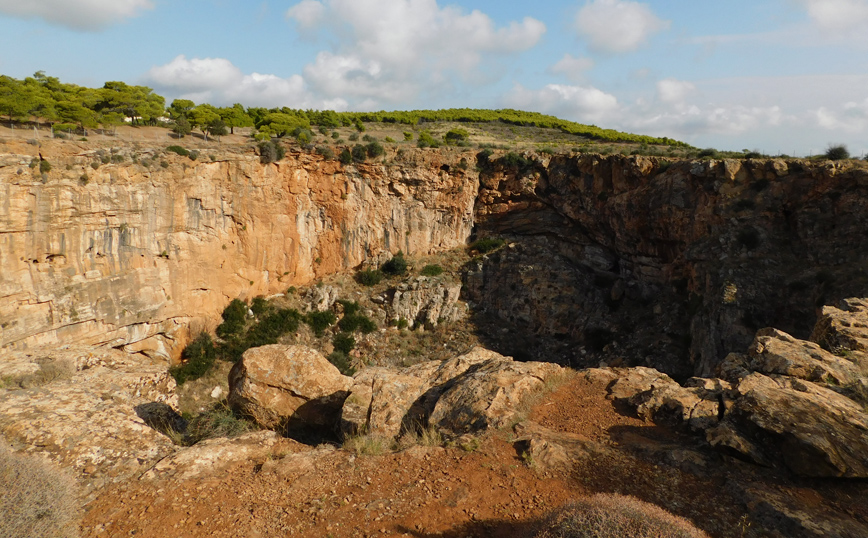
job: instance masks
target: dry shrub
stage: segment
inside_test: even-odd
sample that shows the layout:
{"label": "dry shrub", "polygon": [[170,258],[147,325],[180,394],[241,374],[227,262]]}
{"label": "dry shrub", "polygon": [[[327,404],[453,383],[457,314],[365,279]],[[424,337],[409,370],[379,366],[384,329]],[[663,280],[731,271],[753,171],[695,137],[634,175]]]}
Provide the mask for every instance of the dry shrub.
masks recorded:
{"label": "dry shrub", "polygon": [[13,453],[4,446],[0,447],[0,538],[73,538],[78,536],[78,524],[80,513],[75,481],[70,475],[55,465],[40,458]]}
{"label": "dry shrub", "polygon": [[707,534],[694,526],[685,519],[674,515],[655,505],[641,501],[633,497],[614,494],[598,494],[569,504],[550,517],[542,531],[537,534],[535,538],[709,538]]}

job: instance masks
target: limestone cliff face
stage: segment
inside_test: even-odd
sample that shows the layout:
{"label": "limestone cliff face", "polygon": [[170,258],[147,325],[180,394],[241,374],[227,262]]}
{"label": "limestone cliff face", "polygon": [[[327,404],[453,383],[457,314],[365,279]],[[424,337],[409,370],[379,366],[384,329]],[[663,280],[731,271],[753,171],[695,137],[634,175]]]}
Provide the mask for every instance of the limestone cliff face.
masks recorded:
{"label": "limestone cliff face", "polygon": [[466,279],[469,297],[486,317],[495,319],[505,336],[495,348],[503,353],[540,359],[546,355],[578,365],[594,364],[602,359],[649,365],[680,377],[709,374],[727,352],[747,347],[757,329],[771,325],[807,339],[816,318],[816,308],[848,296],[863,296],[868,289],[868,206],[868,170],[863,163],[847,163],[771,160],[728,160],[667,163],[659,158],[586,156],[543,159],[521,169],[489,163],[482,175],[477,208],[477,232],[481,235],[503,235],[512,243],[478,264]]}
{"label": "limestone cliff face", "polygon": [[288,286],[307,283],[322,275],[351,268],[400,250],[411,255],[427,254],[464,245],[471,232],[478,177],[441,162],[441,154],[421,153],[387,163],[346,166],[306,153],[292,153],[279,163],[261,164],[253,153],[220,154],[211,162],[193,161],[170,153],[157,157],[152,150],[137,150],[136,155],[166,160],[168,167],[130,163],[133,148],[123,148],[127,164],[111,164],[92,170],[93,150],[55,145],[40,149],[49,154],[54,170],[42,178],[27,168],[31,158],[15,154],[0,155],[0,350],[59,343],[104,344],[174,360],[193,320],[215,320],[230,299],[284,291]]}

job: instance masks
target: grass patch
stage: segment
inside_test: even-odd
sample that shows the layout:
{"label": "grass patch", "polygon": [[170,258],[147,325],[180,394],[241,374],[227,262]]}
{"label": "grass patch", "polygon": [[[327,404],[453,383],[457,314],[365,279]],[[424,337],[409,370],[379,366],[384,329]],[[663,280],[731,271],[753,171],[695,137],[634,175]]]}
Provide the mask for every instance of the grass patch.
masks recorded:
{"label": "grass patch", "polygon": [[424,266],[420,272],[421,276],[426,276],[433,277],[441,275],[445,271],[440,265],[434,264],[429,264]]}
{"label": "grass patch", "polygon": [[570,503],[550,516],[541,531],[534,538],[708,538],[707,534],[693,525],[685,519],[674,515],[655,505],[641,501],[633,497],[615,494],[598,494]]}
{"label": "grass patch", "polygon": [[350,436],[345,439],[342,446],[346,450],[351,451],[358,455],[362,455],[375,456],[384,454],[391,450],[391,441],[381,436],[367,435]]}
{"label": "grass patch", "polygon": [[471,250],[475,250],[483,254],[491,252],[500,248],[505,245],[505,241],[500,238],[483,238],[471,243],[469,246]]}
{"label": "grass patch", "polygon": [[0,499],[0,537],[32,537],[73,538],[79,536],[78,532],[80,513],[77,488],[73,477],[52,463],[36,457],[13,453],[4,446],[0,446],[0,490],[4,491]]}

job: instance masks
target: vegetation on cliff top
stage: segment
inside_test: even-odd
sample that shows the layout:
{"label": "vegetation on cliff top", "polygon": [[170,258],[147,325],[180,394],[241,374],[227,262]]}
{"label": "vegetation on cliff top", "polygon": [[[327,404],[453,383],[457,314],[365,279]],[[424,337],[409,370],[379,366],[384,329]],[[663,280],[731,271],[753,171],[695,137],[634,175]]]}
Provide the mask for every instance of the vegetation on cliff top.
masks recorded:
{"label": "vegetation on cliff top", "polygon": [[[238,104],[228,107],[216,107],[206,103],[198,104],[186,99],[176,99],[167,108],[165,99],[146,86],[133,86],[117,81],[106,82],[102,88],[91,88],[65,83],[40,71],[22,81],[0,74],[0,113],[11,123],[38,119],[49,123],[58,131],[75,131],[100,127],[111,129],[126,122],[135,125],[162,125],[171,128],[180,138],[199,128],[204,136],[219,136],[240,127],[255,127],[264,140],[270,137],[303,136],[309,141],[313,137],[312,124],[326,129],[351,126],[364,133],[364,122],[374,122],[413,125],[435,122],[482,123],[500,122],[513,125],[556,129],[563,132],[602,141],[654,144],[688,147],[685,143],[670,139],[627,133],[569,121],[543,114],[509,109],[490,110],[462,108],[458,109],[362,112],[338,112],[330,110],[304,110],[285,107],[277,108],[248,107]],[[465,143],[469,133],[461,128],[447,132],[445,143]]]}

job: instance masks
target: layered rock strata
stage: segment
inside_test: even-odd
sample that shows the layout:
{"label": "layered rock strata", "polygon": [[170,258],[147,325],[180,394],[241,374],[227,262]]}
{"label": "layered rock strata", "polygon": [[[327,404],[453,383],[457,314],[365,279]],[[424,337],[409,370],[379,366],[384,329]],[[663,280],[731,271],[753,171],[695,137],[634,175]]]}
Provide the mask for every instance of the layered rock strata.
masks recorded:
{"label": "layered rock strata", "polygon": [[[440,153],[421,153],[411,159],[347,166],[306,153],[291,153],[279,163],[261,164],[255,154],[221,152],[208,163],[154,150],[119,149],[127,164],[108,164],[92,170],[95,152],[47,141],[40,150],[52,160],[53,170],[43,178],[28,171],[29,156],[0,154],[0,350],[70,342],[118,347],[164,359],[176,359],[191,323],[211,325],[230,299],[278,292],[324,275],[353,268],[390,252],[418,255],[450,249],[465,243],[473,224],[472,208],[477,192],[475,174],[448,165],[443,170]],[[168,166],[143,166],[145,159],[162,159]]]}

